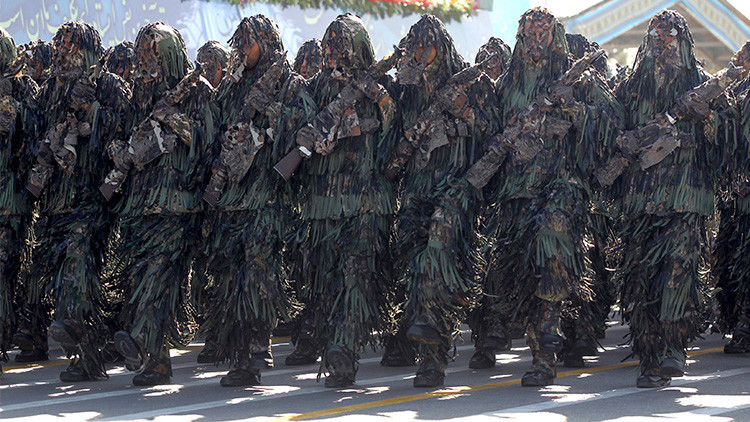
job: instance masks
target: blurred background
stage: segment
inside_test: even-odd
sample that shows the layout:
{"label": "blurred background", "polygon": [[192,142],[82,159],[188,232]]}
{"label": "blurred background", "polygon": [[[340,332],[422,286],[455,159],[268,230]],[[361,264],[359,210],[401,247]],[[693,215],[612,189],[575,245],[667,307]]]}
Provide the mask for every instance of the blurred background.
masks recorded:
{"label": "blurred background", "polygon": [[686,17],[696,42],[696,53],[710,72],[724,67],[734,51],[738,50],[750,36],[750,0],[642,0],[516,1],[500,0],[272,0],[265,2],[236,0],[1,0],[0,5],[0,25],[13,36],[17,45],[36,39],[51,40],[58,26],[70,20],[81,20],[91,24],[100,31],[105,46],[110,46],[125,40],[133,40],[139,28],[148,22],[161,21],[176,27],[184,36],[191,58],[205,41],[212,39],[226,43],[241,17],[262,13],[267,15],[279,25],[286,48],[292,57],[302,42],[310,38],[321,38],[327,25],[339,14],[346,11],[353,11],[362,17],[369,31],[378,56],[384,56],[405,34],[421,13],[433,13],[442,18],[465,60],[472,61],[479,47],[491,36],[497,36],[513,46],[519,15],[532,6],[545,6],[564,23],[568,32],[581,34],[605,48],[613,62],[628,64],[632,62],[650,17],[662,9],[674,9]]}

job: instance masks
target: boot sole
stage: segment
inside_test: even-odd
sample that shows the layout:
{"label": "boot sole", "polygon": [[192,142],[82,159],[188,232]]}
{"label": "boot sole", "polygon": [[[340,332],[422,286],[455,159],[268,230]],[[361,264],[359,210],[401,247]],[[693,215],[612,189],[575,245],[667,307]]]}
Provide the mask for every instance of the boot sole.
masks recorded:
{"label": "boot sole", "polygon": [[50,325],[49,330],[49,334],[51,338],[61,344],[65,350],[70,350],[75,348],[79,342],[75,333],[72,333],[70,328],[65,324],[59,321],[55,321]]}
{"label": "boot sole", "polygon": [[[136,368],[139,368],[133,372],[143,368],[144,363],[140,348],[132,337],[128,333],[121,331],[114,333],[113,339],[116,349],[125,359],[125,365]],[[140,384],[134,384],[135,385],[142,385]]]}

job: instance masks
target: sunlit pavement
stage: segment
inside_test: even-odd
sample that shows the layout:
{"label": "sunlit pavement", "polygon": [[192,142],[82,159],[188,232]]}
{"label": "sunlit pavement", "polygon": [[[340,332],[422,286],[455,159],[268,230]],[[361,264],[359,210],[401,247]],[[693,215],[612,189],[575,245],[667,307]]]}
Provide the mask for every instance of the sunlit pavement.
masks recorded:
{"label": "sunlit pavement", "polygon": [[664,420],[750,420],[750,355],[724,355],[721,348],[726,340],[712,334],[694,343],[686,376],[672,381],[671,386],[653,390],[636,389],[637,363],[627,358],[631,350],[623,344],[626,329],[616,324],[608,330],[598,357],[586,358],[586,368],[578,369],[559,367],[556,385],[543,388],[520,387],[520,378],[530,365],[531,355],[523,340],[514,340],[514,349],[497,355],[497,367],[485,370],[472,370],[467,367],[473,348],[468,342],[469,333],[464,333],[465,345],[459,341],[456,360],[450,363],[444,389],[416,389],[411,386],[415,367],[389,368],[380,366],[380,351],[362,354],[356,386],[341,390],[326,389],[317,379],[318,365],[284,367],[284,357],[293,350],[288,340],[275,341],[273,349],[276,367],[263,373],[263,387],[226,388],[219,386],[219,378],[227,372],[227,365],[199,364],[195,362],[201,343],[196,343],[187,350],[173,350],[174,384],[148,388],[135,387],[130,384],[132,376],[119,365],[109,365],[110,380],[72,384],[61,383],[57,375],[68,365],[59,348],[52,349],[52,359],[42,365],[20,366],[13,361],[16,351],[10,353],[11,361],[2,365],[6,373],[0,381],[0,420],[142,420],[175,421],[328,419],[366,421],[384,418],[430,420],[499,420],[516,419],[553,421],[606,420],[625,421],[649,418]]}

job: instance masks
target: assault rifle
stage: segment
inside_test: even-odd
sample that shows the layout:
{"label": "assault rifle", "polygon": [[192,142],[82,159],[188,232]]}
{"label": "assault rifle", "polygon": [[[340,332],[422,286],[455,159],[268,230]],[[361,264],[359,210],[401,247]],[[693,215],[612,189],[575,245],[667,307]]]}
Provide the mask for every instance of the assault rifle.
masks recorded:
{"label": "assault rifle", "polygon": [[187,116],[179,111],[178,105],[184,101],[190,93],[193,85],[198,82],[204,72],[200,62],[193,71],[187,75],[156,104],[152,113],[136,127],[127,144],[123,143],[108,146],[115,168],[109,172],[99,189],[106,199],[110,200],[114,192],[120,188],[128,173],[134,167],[141,168],[164,154],[171,153],[179,140],[188,143],[192,142],[192,126]]}
{"label": "assault rifle", "polygon": [[[272,129],[262,132],[250,122],[236,122],[225,131],[222,141],[218,167],[213,169],[211,178],[203,194],[203,198],[206,202],[215,207],[221,196],[227,180],[236,182],[243,178],[250,168],[255,156],[268,139],[272,137]],[[275,87],[287,66],[286,53],[279,53],[271,67],[256,81],[244,99],[240,116],[251,116],[259,112],[272,113],[272,109],[282,107],[275,100]]]}
{"label": "assault rifle", "polygon": [[[354,77],[349,84],[342,89],[337,98],[330,103],[311,121],[297,132],[297,147],[290,152],[273,167],[287,182],[299,166],[303,158],[309,158],[313,152],[325,154],[333,150],[339,139],[347,137],[357,136],[377,128],[378,121],[368,120],[360,121],[353,108],[355,104],[366,97],[380,104],[390,97],[385,88],[375,80],[393,68],[402,54],[401,50],[394,46],[394,52],[390,55],[375,63]],[[385,113],[393,113],[393,108],[381,109]]]}
{"label": "assault rifle", "polygon": [[575,102],[572,86],[590,67],[592,63],[604,54],[604,50],[597,50],[588,53],[573,64],[570,69],[536,97],[527,110],[516,116],[506,128],[502,134],[495,135],[489,142],[488,151],[469,169],[464,177],[470,184],[479,189],[483,188],[498,170],[502,162],[508,154],[512,154],[514,159],[521,163],[530,162],[544,147],[544,138],[556,136],[564,136],[572,125],[569,121],[548,116],[546,112],[550,107],[556,104],[564,108],[572,106]]}
{"label": "assault rifle", "polygon": [[747,69],[730,64],[728,68],[724,69],[708,80],[682,95],[678,100],[676,105],[670,111],[659,117],[634,130],[624,131],[618,137],[616,143],[618,151],[604,166],[595,171],[595,176],[602,186],[610,186],[624,171],[631,163],[637,161],[642,169],[647,169],[657,164],[678,148],[690,148],[696,146],[694,136],[678,130],[675,126],[676,122],[689,118],[703,120],[711,114],[710,102],[722,95],[727,88],[747,75]]}

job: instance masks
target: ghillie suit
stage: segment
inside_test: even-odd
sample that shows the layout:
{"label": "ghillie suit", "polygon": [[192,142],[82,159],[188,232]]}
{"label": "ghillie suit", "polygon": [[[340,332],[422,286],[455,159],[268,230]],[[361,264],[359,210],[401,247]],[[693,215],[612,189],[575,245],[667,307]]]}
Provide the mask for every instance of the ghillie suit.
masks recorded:
{"label": "ghillie suit", "polygon": [[24,65],[22,72],[25,75],[30,77],[40,86],[50,77],[52,66],[52,60],[54,52],[53,46],[51,42],[47,42],[40,40],[36,40],[17,47],[18,56]]}
{"label": "ghillie suit", "polygon": [[[289,184],[273,170],[274,164],[295,147],[293,136],[315,108],[306,92],[304,78],[293,73],[286,59],[278,27],[263,14],[242,19],[229,44],[235,50],[230,72],[219,87],[216,99],[222,120],[215,126],[220,133],[221,150],[214,161],[213,174],[203,197],[216,208],[216,212],[209,214],[206,226],[210,227],[206,249],[208,260],[207,273],[213,280],[212,299],[214,305],[207,310],[206,320],[201,328],[217,345],[217,358],[230,360],[230,372],[220,380],[223,386],[256,385],[260,383],[260,370],[273,365],[270,347],[271,333],[279,318],[289,319],[295,309],[286,294],[288,274],[284,248],[285,242],[293,233],[295,228],[293,195]],[[243,52],[257,43],[259,57],[255,65]]]}
{"label": "ghillie suit", "polygon": [[[498,171],[485,187],[486,205],[482,233],[489,241],[483,253],[488,263],[484,283],[486,296],[494,299],[488,309],[504,325],[518,320],[525,323],[528,344],[533,354],[532,370],[523,375],[522,386],[546,385],[553,382],[556,375],[556,356],[562,345],[560,322],[563,301],[573,299],[587,305],[592,300],[591,283],[593,276],[589,255],[591,239],[588,207],[592,199],[590,182],[593,165],[606,157],[607,148],[613,143],[621,111],[603,79],[595,72],[585,72],[577,80],[567,81],[566,73],[572,64],[562,25],[546,9],[536,8],[526,12],[520,19],[517,39],[509,69],[498,84],[498,106],[500,110],[500,124],[506,135],[512,125],[525,120],[537,128],[528,133],[537,147],[526,149],[516,146],[501,163]],[[523,131],[520,137],[508,141],[523,144]],[[560,90],[560,94],[546,94]]]}
{"label": "ghillie suit", "polygon": [[[652,166],[643,169],[640,164],[630,166],[614,185],[623,220],[621,238],[626,239],[622,272],[622,319],[630,324],[630,339],[634,353],[640,357],[640,376],[637,383],[638,387],[655,387],[667,384],[672,376],[681,376],[684,369],[688,341],[698,335],[702,317],[703,298],[699,292],[707,260],[705,220],[714,212],[714,185],[721,162],[714,140],[704,135],[704,123],[699,118],[677,122],[676,127],[692,139]],[[624,129],[635,129],[669,112],[685,92],[700,84],[705,78],[693,54],[693,41],[684,18],[673,11],[664,11],[654,16],[638,52],[632,73],[617,88],[617,95],[625,108],[626,116]]]}
{"label": "ghillie suit", "polygon": [[[200,65],[204,76],[216,89],[225,75],[231,54],[230,50],[218,41],[210,40],[200,47],[197,52],[196,63]],[[194,266],[197,270],[193,274],[193,279],[191,283],[191,299],[196,307],[196,321],[200,326],[205,319],[205,312],[212,307],[214,302],[211,292],[213,288],[212,279],[206,276],[206,262],[208,258],[202,248],[195,256]],[[208,363],[216,361],[216,344],[213,340],[213,333],[209,333],[206,338],[206,346],[198,355],[198,363]]]}
{"label": "ghillie suit", "polygon": [[[744,80],[731,87],[721,101],[713,105],[715,131],[717,142],[724,154],[728,170],[721,179],[718,198],[719,224],[712,265],[712,275],[717,286],[715,299],[719,307],[718,323],[720,330],[726,334],[732,334],[732,340],[725,346],[724,353],[750,353],[750,266],[747,262],[747,254],[750,249],[750,185],[748,136],[750,132],[750,103],[746,97],[750,86],[750,76]],[[731,63],[736,66],[750,68],[750,42],[747,42],[732,58]]]}
{"label": "ghillie suit", "polygon": [[128,84],[132,86],[134,76],[133,71],[135,66],[134,45],[131,41],[124,41],[110,48],[106,51],[104,61],[105,61],[104,68],[107,72],[114,74],[125,80]]}
{"label": "ghillie suit", "polygon": [[[374,59],[370,39],[361,20],[351,13],[337,17],[327,28],[322,42],[326,65],[310,82],[310,91],[316,104],[321,111],[312,123],[298,132],[297,144],[312,156],[300,166],[298,180],[300,187],[300,210],[304,225],[295,236],[303,255],[301,284],[302,302],[308,306],[302,318],[308,324],[311,335],[327,348],[321,367],[327,367],[330,373],[326,380],[326,387],[342,387],[352,384],[355,378],[357,353],[367,344],[374,341],[373,332],[390,330],[388,321],[392,314],[387,295],[391,278],[391,259],[389,255],[389,239],[395,205],[394,188],[382,175],[381,168],[389,147],[389,130],[394,105],[389,94],[367,71]],[[325,107],[351,100],[339,96],[350,85],[361,90],[360,85],[374,87],[374,93],[369,93],[342,110],[330,110]],[[329,121],[324,116],[332,116],[337,121]],[[332,111],[334,116],[322,112]]]}
{"label": "ghillie suit", "polygon": [[323,55],[320,40],[314,38],[304,42],[300,47],[294,60],[293,66],[293,70],[307,80],[311,79],[314,76],[323,68]]}
{"label": "ghillie suit", "polygon": [[[597,355],[597,338],[602,338],[605,334],[607,319],[617,298],[618,289],[609,268],[616,268],[618,264],[615,249],[616,242],[614,221],[611,219],[613,203],[609,189],[592,189],[591,194],[590,219],[593,244],[590,250],[590,258],[595,277],[592,281],[591,289],[596,300],[586,304],[580,303],[575,296],[563,302],[561,328],[565,338],[561,355],[565,367],[584,367],[583,357]],[[581,34],[565,34],[573,60],[578,60],[587,54],[600,49],[596,42],[590,42]],[[611,78],[611,73],[607,64],[607,56],[604,54],[591,64],[602,79],[607,80]]]}
{"label": "ghillie suit", "polygon": [[105,152],[102,140],[92,136],[100,108],[97,92],[96,77],[90,67],[98,63],[103,53],[99,34],[92,26],[77,21],[61,25],[53,40],[55,52],[51,77],[42,85],[38,100],[46,109],[43,135],[35,146],[36,158],[26,187],[39,198],[38,211],[39,215],[35,223],[31,271],[32,303],[41,304],[49,293],[54,309],[54,322],[49,326],[51,337],[60,342],[67,355],[76,357],[68,369],[60,374],[61,381],[73,382],[107,377],[99,352],[104,335],[102,328],[102,311],[103,301],[100,277],[109,227],[109,220],[97,187],[105,169]]}
{"label": "ghillie suit", "polygon": [[[477,191],[460,184],[459,179],[482,151],[483,136],[492,119],[474,100],[471,84],[479,84],[474,78],[454,84],[452,77],[467,67],[442,23],[433,15],[424,15],[410,30],[398,47],[405,52],[397,66],[397,81],[400,89],[401,125],[403,136],[386,166],[387,175],[396,176],[395,167],[403,168],[397,242],[394,248],[398,261],[399,277],[405,281],[407,298],[401,323],[407,330],[407,337],[419,344],[419,353],[422,359],[414,383],[417,388],[442,385],[451,344],[466,313],[477,297],[475,210],[478,204]],[[479,70],[475,78],[485,78],[485,96],[492,93],[492,82]],[[407,155],[400,144],[419,142],[420,146]],[[421,137],[413,135],[424,125],[429,127]],[[428,110],[435,110],[434,115],[425,116]]]}
{"label": "ghillie suit", "polygon": [[0,146],[0,184],[2,188],[0,199],[0,360],[7,361],[7,352],[10,347],[11,335],[15,333],[17,319],[24,301],[18,294],[23,292],[20,286],[19,274],[24,257],[26,233],[27,228],[31,220],[31,207],[24,187],[30,161],[30,144],[33,140],[38,126],[38,109],[36,104],[37,86],[33,79],[20,73],[20,68],[13,39],[4,29],[0,29]]}
{"label": "ghillie suit", "polygon": [[[473,369],[483,369],[495,366],[495,355],[497,351],[508,350],[511,345],[511,327],[504,324],[490,310],[493,299],[483,295],[480,299],[477,307],[471,311],[467,318],[467,322],[472,331],[472,338],[475,343],[475,352],[470,359],[469,367]],[[487,114],[486,120],[497,120],[497,110],[494,106],[496,99],[496,86],[503,74],[507,71],[511,56],[511,49],[500,38],[492,37],[479,49],[475,59],[475,64],[481,63],[494,54],[498,56],[497,66],[485,70],[486,76],[481,77],[479,81],[471,86],[471,94],[474,104],[492,105],[489,107],[480,107],[476,110]],[[491,133],[497,131],[496,127],[485,129]],[[494,288],[490,287],[482,290],[494,291]]]}
{"label": "ghillie suit", "polygon": [[145,364],[145,370],[133,378],[134,385],[153,385],[169,382],[171,377],[170,346],[186,344],[193,334],[192,311],[187,298],[193,256],[201,243],[202,203],[201,197],[207,176],[208,155],[212,149],[214,110],[208,105],[214,92],[209,82],[197,72],[188,73],[191,67],[182,37],[176,29],[160,22],[147,25],[140,30],[135,42],[136,70],[133,93],[135,111],[131,136],[128,142],[114,142],[107,147],[115,165],[99,188],[107,197],[118,190],[123,192],[116,205],[122,239],[115,254],[122,263],[121,279],[129,283],[125,297],[130,298],[121,317],[128,330],[115,333],[115,344],[129,368],[136,369]]}
{"label": "ghillie suit", "polygon": [[210,40],[200,47],[197,52],[196,61],[203,66],[204,75],[214,88],[217,88],[225,74],[230,58],[230,50],[219,42],[214,40]]}

